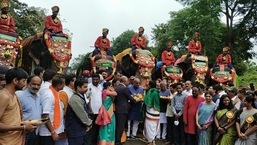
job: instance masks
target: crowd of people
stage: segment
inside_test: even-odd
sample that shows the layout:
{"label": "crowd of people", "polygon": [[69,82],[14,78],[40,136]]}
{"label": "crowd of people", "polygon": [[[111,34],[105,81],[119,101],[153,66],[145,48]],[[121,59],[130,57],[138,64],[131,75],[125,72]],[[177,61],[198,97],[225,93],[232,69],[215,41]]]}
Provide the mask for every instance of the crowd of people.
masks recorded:
{"label": "crowd of people", "polygon": [[170,80],[162,79],[154,80],[149,82],[149,88],[144,91],[140,85],[140,79],[133,76],[129,78],[117,72],[111,81],[106,82],[101,75],[97,74],[86,76],[77,77],[73,74],[61,75],[49,69],[45,70],[40,67],[34,69],[34,74],[29,76],[25,71],[19,68],[13,68],[1,73],[0,79],[1,89],[0,95],[1,99],[0,104],[0,144],[5,145],[85,145],[123,144],[123,134],[129,139],[139,139],[146,142],[149,145],[155,144],[155,140],[164,140],[166,144],[183,145],[257,145],[257,124],[256,93],[253,89],[241,88],[238,89],[230,82],[223,87],[217,84],[212,86],[206,87],[202,84],[193,84],[189,81],[174,84]]}

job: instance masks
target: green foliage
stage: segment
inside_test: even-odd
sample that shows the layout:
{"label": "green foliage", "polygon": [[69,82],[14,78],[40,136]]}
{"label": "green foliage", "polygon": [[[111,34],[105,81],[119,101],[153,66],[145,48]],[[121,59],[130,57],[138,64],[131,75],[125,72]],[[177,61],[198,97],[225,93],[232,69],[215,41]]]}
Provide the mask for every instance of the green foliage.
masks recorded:
{"label": "green foliage", "polygon": [[[224,46],[228,46],[232,49],[230,52],[232,56],[233,64],[237,70],[238,75],[242,75],[245,70],[245,66],[242,62],[251,58],[256,55],[252,50],[257,37],[257,23],[256,19],[257,15],[257,1],[250,1],[242,0],[238,1],[230,0],[175,0],[181,3],[187,7],[177,12],[170,12],[170,19],[167,23],[157,24],[153,30],[153,37],[156,41],[159,57],[165,46],[166,42],[171,40],[174,44],[175,54],[176,58],[180,57],[181,55],[186,53],[186,50],[188,43],[192,37],[193,33],[196,31],[200,32],[200,40],[202,43],[203,49],[203,53],[208,56],[210,65],[211,64],[215,63],[215,60],[218,54],[222,53],[222,49]],[[225,16],[226,20],[225,25],[221,21],[221,16]]]}
{"label": "green foliage", "polygon": [[41,8],[31,7],[27,7],[29,6],[25,3],[19,2],[19,0],[12,0],[11,3],[10,12],[14,19],[16,24],[17,32],[22,38],[25,38],[29,36],[34,35],[35,33],[43,31],[44,27],[44,22],[45,14],[46,10]]}
{"label": "green foliage", "polygon": [[80,67],[81,61],[83,64],[83,61],[85,57],[86,54],[79,54],[78,57],[77,57],[73,59],[72,60],[71,64],[70,67],[71,65],[71,70],[76,70]]}
{"label": "green foliage", "polygon": [[255,63],[250,62],[246,61],[248,62],[243,62],[245,66],[245,70],[243,74],[238,78],[239,86],[249,86],[250,83],[254,83],[255,86],[257,86],[257,67]]}
{"label": "green foliage", "polygon": [[130,43],[132,36],[136,33],[132,30],[128,30],[126,31],[121,34],[116,38],[112,40],[112,48],[111,48],[114,55],[115,55],[123,51],[124,49],[129,48],[131,47]]}
{"label": "green foliage", "polygon": [[153,36],[156,41],[157,47],[159,51],[159,55],[165,49],[165,45],[168,41],[172,41],[174,45],[175,54],[176,58],[180,57],[181,55],[186,53],[188,44],[192,37],[193,33],[197,31],[200,32],[200,40],[203,46],[203,52],[210,57],[209,59],[212,63],[216,57],[222,50],[223,45],[221,44],[223,31],[225,26],[220,23],[218,18],[216,18],[210,12],[206,10],[207,15],[201,15],[204,13],[191,7],[180,10],[180,11],[176,12],[170,12],[171,19],[166,23],[157,25],[153,29]]}

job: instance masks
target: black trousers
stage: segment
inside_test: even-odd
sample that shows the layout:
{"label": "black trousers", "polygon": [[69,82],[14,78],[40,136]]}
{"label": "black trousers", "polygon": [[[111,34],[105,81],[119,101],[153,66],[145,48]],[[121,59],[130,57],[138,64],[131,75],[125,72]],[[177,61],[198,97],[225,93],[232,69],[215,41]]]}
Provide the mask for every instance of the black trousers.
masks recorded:
{"label": "black trousers", "polygon": [[53,140],[52,136],[39,136],[39,139],[40,145],[55,145],[55,141]]}
{"label": "black trousers", "polygon": [[173,127],[174,121],[174,117],[167,117],[167,140],[172,143],[173,143],[173,138],[174,136],[173,129],[174,131]]}
{"label": "black trousers", "polygon": [[85,139],[85,145],[96,145],[97,143],[99,131],[99,125],[95,124],[95,120],[96,120],[98,114],[92,114],[94,115],[90,115],[90,116],[92,120],[93,125],[89,132],[87,132]]}
{"label": "black trousers", "polygon": [[186,145],[186,139],[184,129],[183,116],[180,116],[178,120],[179,122],[179,123],[177,126],[174,124],[174,120],[172,123],[173,127],[174,140],[173,140],[175,145]]}
{"label": "black trousers", "polygon": [[122,134],[125,128],[127,118],[127,114],[123,113],[115,113],[116,121],[116,125],[115,140],[115,145],[120,145],[122,144],[121,141]]}
{"label": "black trousers", "polygon": [[196,134],[190,134],[186,133],[186,135],[187,145],[198,145],[198,138]]}

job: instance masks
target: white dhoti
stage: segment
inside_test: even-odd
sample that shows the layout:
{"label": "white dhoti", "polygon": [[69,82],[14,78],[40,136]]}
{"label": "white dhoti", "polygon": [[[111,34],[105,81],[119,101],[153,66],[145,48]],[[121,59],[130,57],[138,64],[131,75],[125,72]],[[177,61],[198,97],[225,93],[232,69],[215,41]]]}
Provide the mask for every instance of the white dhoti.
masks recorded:
{"label": "white dhoti", "polygon": [[144,128],[144,133],[143,131],[145,138],[149,141],[147,142],[151,142],[154,141],[154,140],[156,136],[158,131],[159,119],[160,119],[159,115],[159,111],[157,111],[152,108],[147,107],[146,110],[146,114]]}

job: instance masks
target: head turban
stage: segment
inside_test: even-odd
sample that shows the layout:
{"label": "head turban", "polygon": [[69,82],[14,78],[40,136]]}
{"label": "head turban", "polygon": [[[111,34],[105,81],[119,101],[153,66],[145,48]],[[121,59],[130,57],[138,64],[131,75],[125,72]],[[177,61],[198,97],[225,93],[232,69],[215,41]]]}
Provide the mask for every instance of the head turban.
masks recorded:
{"label": "head turban", "polygon": [[102,33],[107,32],[109,32],[109,29],[107,28],[103,28],[102,31]]}
{"label": "head turban", "polygon": [[1,9],[7,7],[9,7],[9,1],[7,0],[3,0],[1,3]]}
{"label": "head turban", "polygon": [[59,12],[59,7],[58,6],[54,6],[50,9],[52,9],[52,12]]}
{"label": "head turban", "polygon": [[144,31],[144,29],[141,25],[141,27],[139,27],[138,31],[140,32]]}

